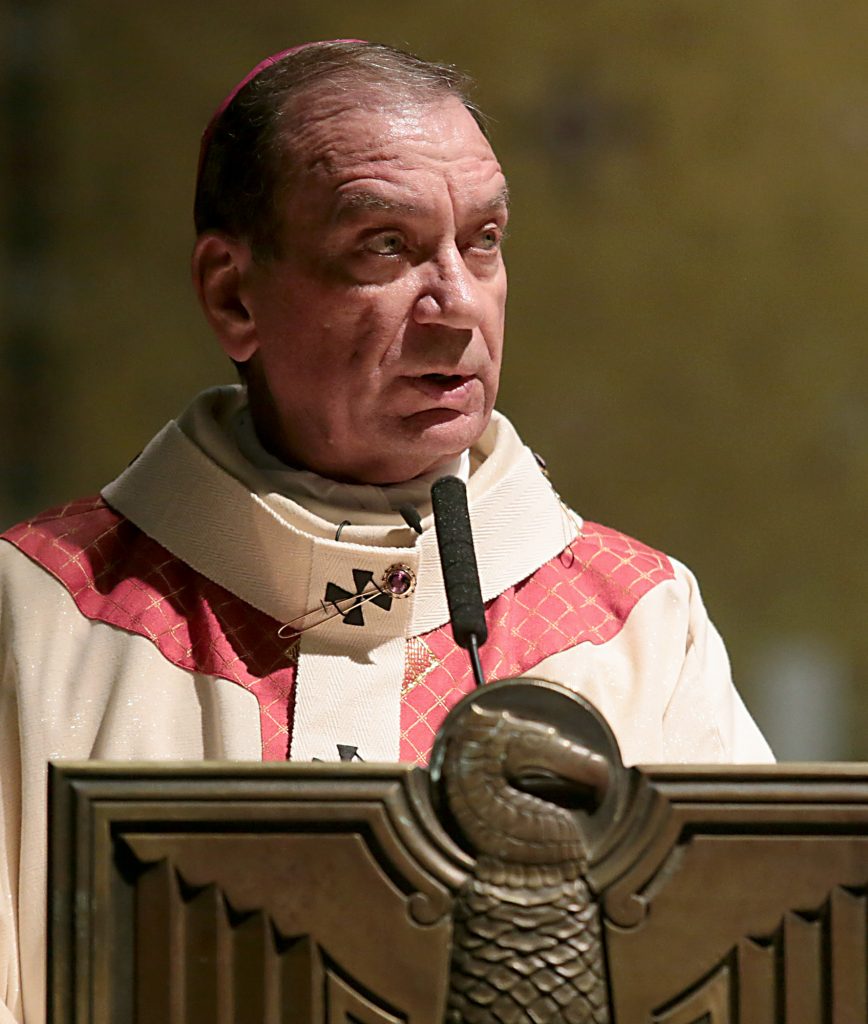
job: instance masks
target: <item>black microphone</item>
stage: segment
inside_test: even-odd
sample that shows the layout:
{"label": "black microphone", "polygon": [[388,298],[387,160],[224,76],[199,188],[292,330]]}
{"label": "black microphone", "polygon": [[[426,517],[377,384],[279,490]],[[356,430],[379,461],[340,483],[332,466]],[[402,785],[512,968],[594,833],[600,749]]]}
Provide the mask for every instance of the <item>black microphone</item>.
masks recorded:
{"label": "black microphone", "polygon": [[445,476],[435,482],[431,492],[436,533],[453,633],[457,643],[469,651],[477,685],[484,685],[478,657],[478,647],[485,643],[488,635],[474,548],[464,482],[453,476]]}

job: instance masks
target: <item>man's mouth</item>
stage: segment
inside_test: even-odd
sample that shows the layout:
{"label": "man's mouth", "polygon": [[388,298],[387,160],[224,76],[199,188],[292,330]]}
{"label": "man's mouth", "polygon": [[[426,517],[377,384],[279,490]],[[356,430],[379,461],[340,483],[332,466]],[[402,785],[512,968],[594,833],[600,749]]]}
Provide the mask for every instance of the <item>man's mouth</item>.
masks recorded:
{"label": "man's mouth", "polygon": [[455,374],[430,373],[422,375],[422,379],[431,382],[437,386],[446,390],[459,387],[466,383],[470,378],[466,376]]}
{"label": "man's mouth", "polygon": [[430,372],[410,378],[415,390],[423,396],[426,403],[431,403],[431,407],[451,409],[457,411],[463,409],[469,398],[476,393],[480,382],[476,375],[454,374]]}

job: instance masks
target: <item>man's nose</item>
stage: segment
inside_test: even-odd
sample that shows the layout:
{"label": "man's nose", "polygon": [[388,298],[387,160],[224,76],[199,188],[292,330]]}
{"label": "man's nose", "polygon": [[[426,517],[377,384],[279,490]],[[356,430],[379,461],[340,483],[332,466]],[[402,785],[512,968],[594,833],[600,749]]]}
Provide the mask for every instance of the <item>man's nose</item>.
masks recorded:
{"label": "man's nose", "polygon": [[480,325],[482,313],[481,284],[468,267],[459,249],[454,247],[441,254],[428,265],[425,282],[414,307],[414,319],[421,324],[437,324],[459,329],[472,329]]}

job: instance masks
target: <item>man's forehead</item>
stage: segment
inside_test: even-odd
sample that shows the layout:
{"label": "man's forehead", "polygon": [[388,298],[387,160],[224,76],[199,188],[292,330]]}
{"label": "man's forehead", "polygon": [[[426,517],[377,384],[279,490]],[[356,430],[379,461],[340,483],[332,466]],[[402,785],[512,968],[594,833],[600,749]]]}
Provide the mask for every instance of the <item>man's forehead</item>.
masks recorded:
{"label": "man's forehead", "polygon": [[299,217],[325,218],[336,226],[362,220],[379,212],[397,217],[425,217],[442,212],[445,200],[463,220],[497,216],[505,218],[508,200],[506,182],[496,157],[472,115],[458,97],[450,94],[430,96],[384,96],[380,90],[362,97],[321,91],[320,100],[292,113],[295,121],[290,166],[294,165],[291,201]]}
{"label": "man's forehead", "polygon": [[304,94],[304,104],[297,102],[286,111],[287,139],[296,169],[333,177],[343,175],[348,167],[381,164],[401,165],[404,159],[452,163],[459,173],[461,163],[470,168],[475,160],[497,165],[496,157],[475,120],[459,98],[452,94],[419,95],[412,93],[388,93],[378,86],[366,87],[355,93],[320,86]]}

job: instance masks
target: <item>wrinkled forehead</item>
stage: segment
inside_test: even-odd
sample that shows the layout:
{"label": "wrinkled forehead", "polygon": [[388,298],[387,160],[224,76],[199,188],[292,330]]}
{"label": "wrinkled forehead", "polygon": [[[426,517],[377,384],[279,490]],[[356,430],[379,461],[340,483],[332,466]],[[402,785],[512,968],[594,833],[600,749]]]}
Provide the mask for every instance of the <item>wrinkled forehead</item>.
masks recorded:
{"label": "wrinkled forehead", "polygon": [[290,100],[283,114],[283,136],[290,175],[311,175],[320,180],[333,179],[336,183],[354,169],[369,165],[399,168],[416,165],[485,165],[491,173],[500,173],[499,165],[490,145],[472,115],[457,96],[445,92],[441,94],[423,93],[372,84],[348,89],[331,83],[327,86],[317,86]]}

